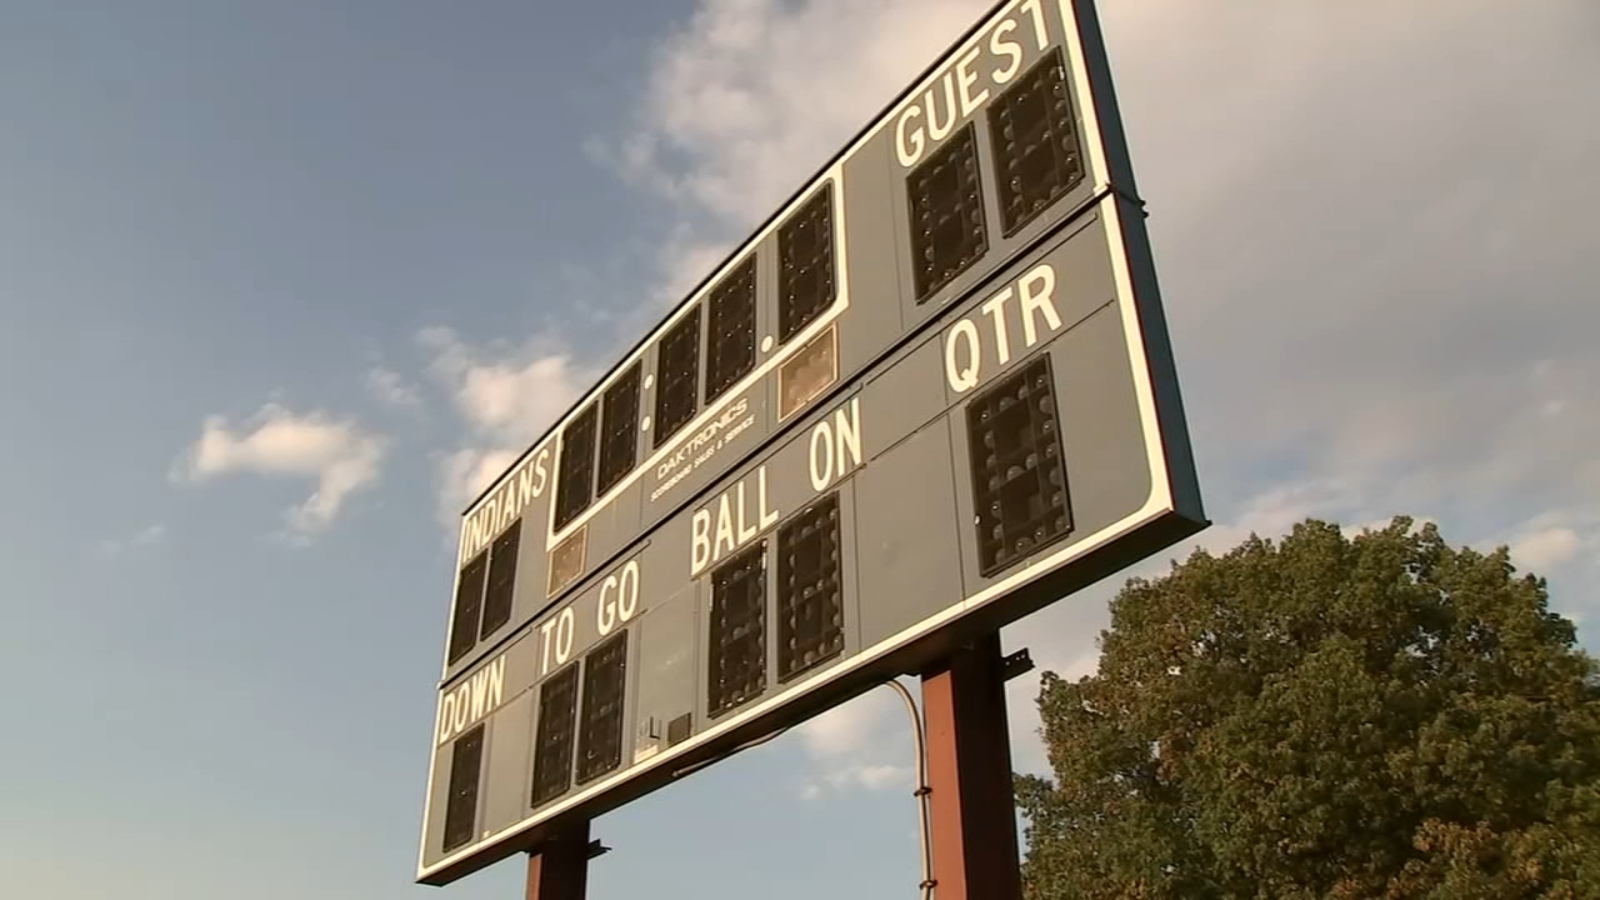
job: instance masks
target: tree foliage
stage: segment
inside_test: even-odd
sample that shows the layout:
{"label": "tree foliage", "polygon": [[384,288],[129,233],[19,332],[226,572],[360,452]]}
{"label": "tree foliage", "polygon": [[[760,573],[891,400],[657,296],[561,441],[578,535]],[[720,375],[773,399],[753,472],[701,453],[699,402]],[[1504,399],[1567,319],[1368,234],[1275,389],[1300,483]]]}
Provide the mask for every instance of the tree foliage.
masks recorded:
{"label": "tree foliage", "polygon": [[1574,624],[1549,610],[1545,581],[1516,573],[1504,548],[1488,554],[1447,546],[1435,527],[1401,517],[1383,529],[1348,538],[1333,524],[1307,520],[1278,543],[1253,537],[1221,557],[1198,551],[1159,580],[1131,580],[1114,601],[1097,674],[1072,683],[1046,672],[1038,701],[1055,781],[1019,776],[1018,801],[1029,821],[1024,876],[1027,900],[1245,900],[1491,900],[1600,898],[1600,689],[1593,660],[1577,648]]}

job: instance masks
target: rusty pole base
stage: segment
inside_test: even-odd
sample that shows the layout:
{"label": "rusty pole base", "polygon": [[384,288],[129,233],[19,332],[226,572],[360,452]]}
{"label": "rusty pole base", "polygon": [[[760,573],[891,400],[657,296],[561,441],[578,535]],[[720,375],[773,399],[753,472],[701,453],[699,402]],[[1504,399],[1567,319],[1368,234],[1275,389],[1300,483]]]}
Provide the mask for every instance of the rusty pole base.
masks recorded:
{"label": "rusty pole base", "polygon": [[584,821],[530,852],[528,862],[526,900],[584,900],[586,895],[587,863],[592,854],[589,833],[589,823]]}
{"label": "rusty pole base", "polygon": [[925,671],[922,676],[923,711],[927,733],[934,890],[936,900],[1017,900],[1021,895],[1015,806],[1005,699],[1006,662],[1001,655],[998,632],[992,632]]}

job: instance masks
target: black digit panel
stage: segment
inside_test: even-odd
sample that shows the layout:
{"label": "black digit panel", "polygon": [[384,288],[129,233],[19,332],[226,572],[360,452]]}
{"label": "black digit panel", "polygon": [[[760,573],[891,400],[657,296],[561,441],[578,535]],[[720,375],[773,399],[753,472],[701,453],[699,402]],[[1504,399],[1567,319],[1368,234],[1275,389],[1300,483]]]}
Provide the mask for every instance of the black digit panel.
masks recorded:
{"label": "black digit panel", "polygon": [[776,538],[778,562],[777,581],[778,657],[779,681],[786,681],[840,655],[844,648],[840,515],[838,495],[836,491],[820,498],[781,526]]}
{"label": "black digit panel", "polygon": [[831,305],[835,297],[836,279],[834,252],[834,231],[831,186],[826,183],[779,228],[779,342],[785,342],[798,333]]}
{"label": "black digit panel", "polygon": [[642,363],[636,362],[607,389],[602,398],[602,419],[596,494],[603,494],[624,477],[636,464],[639,408]]}
{"label": "black digit panel", "polygon": [[766,687],[766,541],[760,541],[726,561],[711,573],[712,593],[709,642],[708,713],[714,716],[732,709],[759,695]]}
{"label": "black digit panel", "polygon": [[921,304],[980,259],[987,252],[988,244],[974,125],[969,123],[935,151],[908,176],[907,188],[910,207],[912,260],[916,301]]}
{"label": "black digit panel", "polygon": [[601,644],[588,654],[584,662],[582,709],[578,748],[577,782],[585,783],[617,768],[621,761],[627,654],[627,631],[624,630]]}
{"label": "black digit panel", "polygon": [[708,332],[705,397],[707,403],[713,401],[754,368],[756,356],[756,262],[753,255],[730,273],[711,293],[708,300]]}
{"label": "black digit panel", "polygon": [[598,410],[596,404],[591,404],[569,422],[562,434],[554,525],[555,530],[559,530],[585,510],[593,499],[593,485],[595,464]]}
{"label": "black digit panel", "polygon": [[442,845],[442,851],[447,852],[470,843],[474,836],[481,774],[485,727],[480,724],[459,737],[453,745]]}
{"label": "black digit panel", "polygon": [[508,622],[513,612],[515,580],[520,544],[522,519],[518,519],[493,542],[490,553],[487,584],[479,633],[479,640],[485,639]]}
{"label": "black digit panel", "polygon": [[1059,46],[1029,69],[1018,82],[996,98],[988,110],[1004,235],[1009,237],[1043,212],[1048,206],[1083,181],[1085,173],[1076,122],[1067,87],[1063,55]]}
{"label": "black digit panel", "polygon": [[653,433],[655,447],[659,447],[692,419],[698,410],[698,389],[701,310],[698,304],[682,317],[661,339],[657,363]]}
{"label": "black digit panel", "polygon": [[477,642],[488,563],[489,552],[485,550],[472,559],[462,570],[459,577],[448,645],[448,663],[453,664],[467,654]]}
{"label": "black digit panel", "polygon": [[970,447],[980,571],[986,578],[1067,535],[1073,527],[1049,355],[1043,355],[973,398],[966,411]]}
{"label": "black digit panel", "polygon": [[571,787],[574,748],[576,708],[579,681],[578,665],[574,663],[547,679],[540,689],[539,710],[535,749],[532,802],[536,806],[557,798]]}

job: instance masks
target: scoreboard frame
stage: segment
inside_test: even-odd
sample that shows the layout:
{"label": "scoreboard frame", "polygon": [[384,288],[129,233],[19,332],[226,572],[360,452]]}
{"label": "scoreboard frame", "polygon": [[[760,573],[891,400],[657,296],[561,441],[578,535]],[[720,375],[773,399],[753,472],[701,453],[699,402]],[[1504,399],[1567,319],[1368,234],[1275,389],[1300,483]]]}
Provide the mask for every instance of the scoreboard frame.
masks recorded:
{"label": "scoreboard frame", "polygon": [[[1007,0],[997,3],[705,278],[464,511],[451,629],[440,684],[416,880],[440,886],[537,843],[564,820],[592,817],[664,785],[778,729],[798,723],[1177,542],[1206,526],[1153,264],[1092,0]],[[429,849],[444,824],[435,805],[447,792],[439,772],[448,748],[509,709],[510,690],[536,694],[557,672],[576,671],[580,654],[563,659],[560,644],[573,648],[573,609],[598,610],[598,640],[629,634],[642,615],[639,571],[671,571],[668,601],[699,588],[720,563],[725,529],[730,557],[767,542],[792,518],[822,502],[822,488],[833,488],[839,516],[870,516],[861,474],[883,445],[862,450],[862,414],[905,417],[897,408],[945,404],[909,434],[933,434],[939,465],[978,464],[973,431],[959,434],[955,419],[1028,359],[1047,398],[1055,391],[1053,430],[1091,416],[1106,436],[1056,439],[1055,450],[1108,460],[1109,487],[1087,484],[1087,519],[1075,523],[1073,489],[1060,485],[1067,530],[1005,561],[965,543],[948,545],[960,600],[927,612],[896,610],[896,629],[871,640],[842,626],[826,666],[771,684],[719,714],[701,690],[692,707],[695,730],[636,752],[587,784],[570,783],[528,815],[527,797],[511,825],[483,830],[444,852]],[[1077,130],[1081,178],[974,258],[907,305],[904,284],[873,283],[853,310],[849,224],[872,204],[851,205],[855,192],[917,210],[906,171],[936,155],[996,101],[990,95],[963,112],[973,87],[990,92],[970,67],[985,34],[994,50],[1007,25],[1020,38],[1029,16],[1035,23],[1038,51],[1016,55],[1007,80],[1021,81],[1057,53]],[[707,396],[705,367],[695,357],[694,409],[660,445],[648,433],[665,387],[657,383],[655,411],[643,409],[655,373],[646,365],[686,316],[695,316],[697,355],[709,345],[701,322],[713,294],[758,258],[751,296],[773,295],[775,231],[817,207],[824,197],[830,214],[832,299],[774,346],[769,336],[748,369]],[[566,435],[584,415],[598,433],[611,386],[647,371],[631,412],[644,434],[632,436],[633,466],[562,517]],[[863,574],[862,528],[853,522],[834,536],[840,616],[880,603],[900,585],[882,573]],[[505,622],[457,652],[464,585],[472,577],[500,592]],[[901,169],[847,184],[846,166],[889,129]],[[886,289],[897,289],[900,318],[860,336],[838,326],[882,303]],[[625,498],[644,510],[638,527],[592,541],[588,531]],[[695,599],[694,632],[677,632],[695,666],[706,666],[708,603]],[[983,520],[971,482],[936,513],[942,524]],[[788,408],[781,375],[807,363],[831,370]],[[949,391],[900,404],[897,391],[912,372],[941,374]],[[517,570],[497,581],[494,563],[504,545],[514,568],[537,552],[545,565],[536,591]],[[1104,287],[1079,309],[1063,298],[1062,272]],[[625,725],[641,715],[638,685],[622,684],[613,705]],[[528,732],[505,746],[532,757],[534,699],[518,710]],[[767,481],[769,465],[804,458],[811,476]],[[752,300],[751,334],[775,332],[771,306]],[[1113,399],[1087,399],[1072,378],[1106,379]],[[642,637],[627,638],[615,665],[638,669]],[[945,126],[932,147],[937,84],[947,98]],[[691,546],[689,566],[664,562],[667,547]],[[474,810],[484,805],[482,782],[490,777],[472,768]],[[1079,357],[1096,360],[1065,374],[1050,367]],[[972,157],[976,191],[989,182],[979,156]],[[680,483],[662,477],[663,460],[677,460]],[[561,569],[562,548],[576,544],[577,565]],[[1063,32],[1045,41],[1047,14]],[[909,112],[925,97],[922,124]],[[574,467],[592,488],[596,473]]]}

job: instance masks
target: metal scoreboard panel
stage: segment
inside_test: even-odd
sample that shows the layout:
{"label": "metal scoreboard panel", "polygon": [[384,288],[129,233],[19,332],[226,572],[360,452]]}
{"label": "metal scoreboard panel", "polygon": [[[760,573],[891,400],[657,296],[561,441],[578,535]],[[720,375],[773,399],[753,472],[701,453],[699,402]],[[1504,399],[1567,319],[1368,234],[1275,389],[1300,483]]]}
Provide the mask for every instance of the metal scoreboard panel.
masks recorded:
{"label": "metal scoreboard panel", "polygon": [[[459,654],[449,652],[442,676],[446,683],[477,663],[495,646],[781,431],[801,412],[856,376],[992,275],[1008,258],[1029,248],[1041,235],[1116,185],[1125,195],[1133,193],[1121,152],[1106,153],[1097,141],[1080,141],[1081,178],[1033,219],[1006,235],[993,178],[980,183],[978,193],[989,223],[985,253],[925,297],[917,297],[908,176],[954,141],[976,149],[985,165],[992,143],[987,111],[1007,88],[1015,88],[1052,52],[1077,60],[1058,0],[1006,3],[844,153],[789,202],[469,508],[462,528],[459,564],[467,570],[502,538],[515,543],[516,578],[508,599]],[[660,369],[668,336],[689,317],[705,315],[711,297],[754,261],[754,347],[751,368],[656,448]],[[639,428],[628,445],[638,463],[565,522],[558,516],[561,456],[577,420],[593,409],[603,421],[606,395],[635,376]],[[826,203],[833,227],[830,247],[835,289],[804,327],[787,338],[782,332],[779,273],[783,266],[782,231],[820,201]],[[805,360],[810,349],[830,357],[832,380],[821,386],[822,394],[792,412],[785,408],[785,389],[802,380],[784,375]],[[1074,133],[1081,139],[1099,131],[1070,74],[1062,84],[1071,93]],[[951,103],[983,102],[953,122],[928,113],[929,105],[944,109],[947,85]],[[697,343],[700,359],[710,357],[703,321]],[[699,370],[697,384],[705,396],[706,373]]]}
{"label": "metal scoreboard panel", "polygon": [[784,725],[796,722],[1176,542],[1205,525],[1154,275],[1091,0],[1013,0],[997,7],[721,267],[466,512],[434,739],[417,880],[442,885],[537,842],[565,815],[596,816]]}

